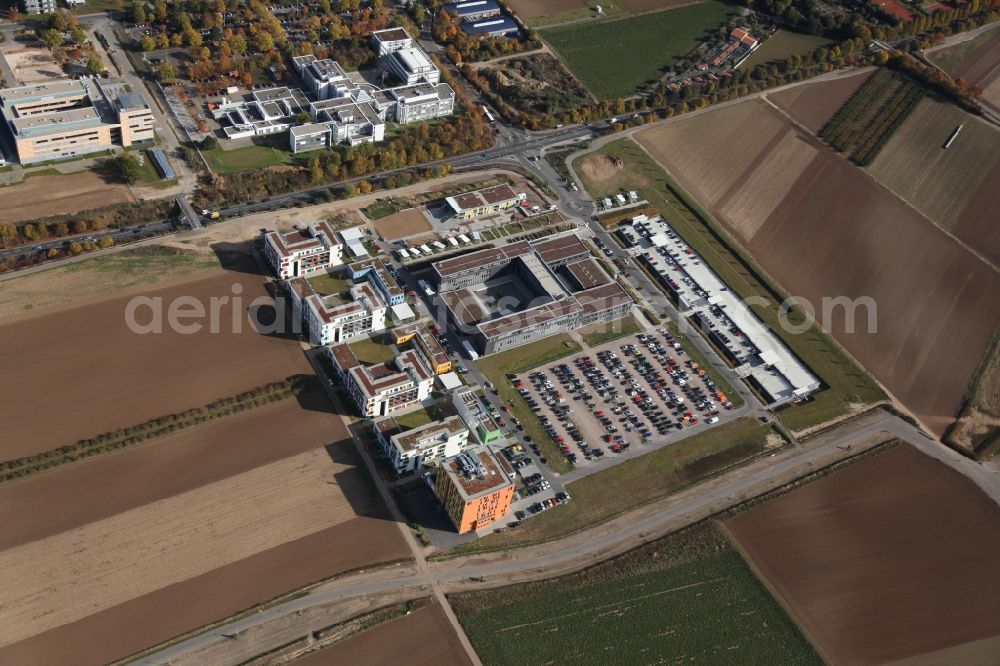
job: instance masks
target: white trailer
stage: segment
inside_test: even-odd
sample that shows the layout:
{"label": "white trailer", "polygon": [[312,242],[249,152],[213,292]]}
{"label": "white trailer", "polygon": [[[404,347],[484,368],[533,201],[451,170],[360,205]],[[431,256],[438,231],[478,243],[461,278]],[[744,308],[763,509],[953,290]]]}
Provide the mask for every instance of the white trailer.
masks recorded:
{"label": "white trailer", "polygon": [[463,337],[462,343],[467,355],[470,360],[475,360],[479,358],[479,355],[472,343],[467,339]]}

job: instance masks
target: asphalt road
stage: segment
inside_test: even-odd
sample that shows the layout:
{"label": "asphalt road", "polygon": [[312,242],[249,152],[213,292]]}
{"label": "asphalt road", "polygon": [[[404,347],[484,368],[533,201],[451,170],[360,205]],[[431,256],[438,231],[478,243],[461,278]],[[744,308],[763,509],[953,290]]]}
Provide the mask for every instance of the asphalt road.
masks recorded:
{"label": "asphalt road", "polygon": [[659,510],[644,518],[630,522],[620,528],[595,537],[584,534],[569,537],[531,554],[521,550],[517,558],[505,553],[475,556],[425,564],[412,576],[389,571],[382,579],[368,575],[346,577],[306,596],[275,606],[172,645],[135,662],[141,664],[166,664],[182,655],[215,643],[233,639],[248,629],[303,610],[344,599],[394,590],[414,589],[414,596],[426,595],[426,589],[444,589],[459,583],[466,588],[472,579],[481,579],[481,588],[502,585],[513,575],[542,580],[568,567],[577,568],[585,565],[590,557],[595,561],[609,557],[611,552],[620,552],[683,525],[692,523],[765,493],[841,459],[849,458],[862,450],[861,443],[881,433],[905,439],[924,453],[938,459],[969,477],[995,499],[1000,499],[1000,479],[979,465],[937,444],[911,425],[885,412],[877,412],[843,424],[803,445],[773,456],[751,475],[735,476],[710,491],[698,494],[679,502],[667,503]]}

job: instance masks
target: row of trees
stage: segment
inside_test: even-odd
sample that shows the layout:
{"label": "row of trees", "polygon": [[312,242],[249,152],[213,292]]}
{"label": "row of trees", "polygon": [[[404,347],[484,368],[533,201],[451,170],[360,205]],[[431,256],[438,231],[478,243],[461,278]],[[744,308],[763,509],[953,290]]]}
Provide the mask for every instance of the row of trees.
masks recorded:
{"label": "row of trees", "polygon": [[10,223],[0,223],[0,247],[14,247],[46,240],[53,240],[69,236],[110,229],[126,228],[138,224],[167,217],[173,209],[174,203],[170,200],[154,200],[131,204],[121,204],[101,209],[67,215],[55,216],[22,224]]}
{"label": "row of trees", "polygon": [[38,454],[0,462],[0,481],[7,481],[28,476],[35,473],[141,443],[148,440],[164,436],[229,415],[242,412],[286,399],[302,393],[317,385],[314,376],[296,376],[283,381],[265,385],[229,398],[221,399],[207,405],[147,421],[138,425],[106,433]]}

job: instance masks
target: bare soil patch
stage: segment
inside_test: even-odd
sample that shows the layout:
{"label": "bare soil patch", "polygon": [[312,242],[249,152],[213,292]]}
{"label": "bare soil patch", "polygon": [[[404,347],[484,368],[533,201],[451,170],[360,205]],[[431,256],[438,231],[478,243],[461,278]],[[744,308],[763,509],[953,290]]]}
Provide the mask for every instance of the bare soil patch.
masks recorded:
{"label": "bare soil patch", "polygon": [[1000,578],[993,555],[1000,549],[1000,515],[995,504],[970,481],[952,469],[904,444],[809,484],[727,520],[725,524],[753,565],[829,663],[885,663],[941,651],[938,663],[957,663],[954,659],[961,653],[973,663],[994,663],[1000,656]]}
{"label": "bare soil patch", "polygon": [[818,133],[854,92],[873,74],[871,70],[852,76],[843,77],[800,85],[772,94],[768,94],[767,98],[787,112],[790,116],[814,133]]}
{"label": "bare soil patch", "polygon": [[[992,193],[1000,187],[1000,178],[993,169],[1000,163],[1000,131],[951,105],[928,98],[922,102],[887,143],[868,170],[881,182],[902,198],[910,202],[929,218],[950,230],[959,238],[995,261],[1000,262],[1000,227],[995,224],[982,225],[981,220],[991,218]],[[947,150],[942,147],[960,124],[961,130]],[[958,230],[959,221],[964,222]]]}
{"label": "bare soil patch", "polygon": [[598,153],[592,153],[578,163],[578,167],[583,177],[596,186],[602,188],[609,194],[618,192],[624,189],[628,190],[643,186],[647,183],[647,179],[609,156]]}
{"label": "bare soil patch", "polygon": [[121,203],[134,201],[124,185],[109,183],[102,177],[89,170],[71,174],[29,176],[22,183],[0,187],[0,208],[5,222],[16,222],[36,219],[48,216],[71,213]]}
{"label": "bare soil patch", "polygon": [[[0,522],[5,526],[0,535],[0,549],[12,548],[155,502],[328,445],[339,459],[353,460],[352,444],[340,418],[321,391],[229,417],[136,447],[92,459],[24,480],[0,486]],[[86,502],[75,501],[82,497],[88,498]]]}
{"label": "bare soil patch", "polygon": [[[51,315],[58,309],[69,309],[105,300],[111,293],[121,296],[219,274],[220,264],[208,246],[198,247],[193,240],[181,241],[168,240],[158,245],[176,247],[178,253],[161,252],[157,245],[113,251],[103,256],[90,257],[27,274],[7,277],[0,282],[0,321],[8,324],[16,320],[40,316],[42,310]],[[136,252],[148,252],[151,256],[136,256]],[[216,229],[229,227],[220,225]]]}
{"label": "bare soil patch", "polygon": [[409,614],[379,625],[293,662],[297,666],[313,666],[353,664],[358,666],[403,663],[419,666],[436,666],[440,664],[471,664],[456,634],[440,606],[435,600]]}
{"label": "bare soil patch", "polygon": [[[131,297],[115,297],[90,305],[26,319],[0,327],[0,344],[6,352],[5,379],[0,385],[0,402],[4,407],[5,436],[0,447],[0,458],[7,459],[47,450],[105,432],[208,403],[266,383],[311,370],[296,340],[259,334],[247,320],[245,310],[257,296],[268,300],[263,276],[232,271],[220,271],[212,276],[148,292],[146,296],[162,299],[164,310],[177,297],[191,297],[208,308],[212,297],[234,296],[234,288],[242,291],[238,314],[242,332],[232,332],[233,301],[220,308],[220,333],[213,334],[207,325],[197,334],[185,335],[165,325],[163,334],[137,335],[126,326],[125,309]],[[43,413],[58,415],[54,418],[40,418]],[[148,308],[139,321],[148,321]]]}
{"label": "bare soil patch", "polygon": [[[11,42],[3,48],[3,55],[11,69],[22,85],[26,85],[67,78],[66,74],[54,60],[50,51],[38,42],[34,46],[16,42]],[[9,82],[10,88],[15,86],[15,82]]]}
{"label": "bare soil patch", "polygon": [[[875,304],[877,315],[875,333],[868,332],[868,308],[859,308],[853,331],[845,325],[845,308],[829,308],[822,324],[842,345],[930,427],[940,434],[955,417],[961,398],[1000,320],[995,304],[1000,296],[1000,275],[865,173],[828,149],[817,138],[796,130],[796,139],[812,145],[817,155],[789,189],[780,169],[769,179],[752,178],[767,152],[777,148],[774,138],[793,126],[772,107],[761,102],[741,104],[638,134],[650,153],[730,231],[740,234],[739,221],[725,212],[727,203],[748,196],[745,189],[752,185],[755,196],[768,201],[774,187],[788,192],[745,246],[792,296],[804,298],[822,316],[824,299],[845,297]],[[733,133],[756,130],[740,142]]]}
{"label": "bare soil patch", "polygon": [[314,582],[362,567],[407,558],[409,553],[396,525],[381,514],[357,517],[256,554],[193,578],[177,582],[145,595],[0,649],[0,662],[19,664],[104,664],[130,655]]}
{"label": "bare soil patch", "polygon": [[421,208],[411,208],[371,222],[371,226],[386,240],[395,240],[412,236],[432,230],[432,228]]}
{"label": "bare soil patch", "polygon": [[790,126],[763,156],[759,163],[750,173],[743,187],[733,193],[719,209],[727,218],[733,220],[734,229],[744,241],[750,241],[788,194],[797,181],[799,174],[811,164],[819,149],[801,138]]}
{"label": "bare soil patch", "polygon": [[506,4],[522,19],[528,19],[586,8],[589,4],[584,0],[512,0]]}

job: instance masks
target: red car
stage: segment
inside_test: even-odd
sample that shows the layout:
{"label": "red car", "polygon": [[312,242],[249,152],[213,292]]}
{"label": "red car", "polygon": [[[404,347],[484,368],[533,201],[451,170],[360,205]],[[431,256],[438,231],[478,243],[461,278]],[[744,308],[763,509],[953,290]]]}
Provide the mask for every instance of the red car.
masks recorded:
{"label": "red car", "polygon": [[505,404],[501,406],[501,409],[505,412],[509,412],[509,408],[508,405]]}

